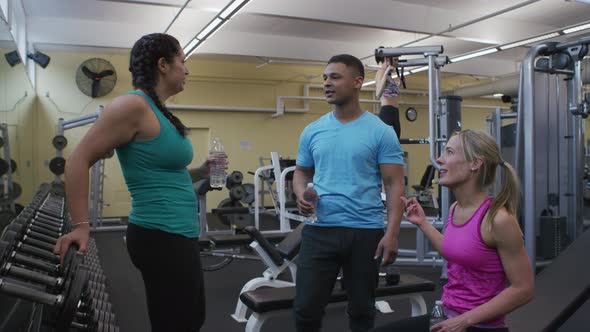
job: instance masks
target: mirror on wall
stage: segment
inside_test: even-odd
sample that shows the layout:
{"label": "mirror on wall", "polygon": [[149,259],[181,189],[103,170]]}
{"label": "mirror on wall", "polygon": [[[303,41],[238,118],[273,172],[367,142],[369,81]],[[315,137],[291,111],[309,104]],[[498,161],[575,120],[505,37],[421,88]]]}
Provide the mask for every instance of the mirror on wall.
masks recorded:
{"label": "mirror on wall", "polygon": [[[3,166],[12,160],[12,168],[15,168],[9,177],[7,172],[1,175],[0,188],[0,217],[7,206],[14,206],[6,201],[14,201],[21,204],[31,199],[33,182],[32,161],[34,122],[33,115],[35,96],[35,92],[27,74],[26,69],[21,57],[16,50],[16,45],[5,22],[0,19],[0,137],[5,144],[0,148],[0,174]],[[13,182],[12,186],[8,185],[9,181]]]}

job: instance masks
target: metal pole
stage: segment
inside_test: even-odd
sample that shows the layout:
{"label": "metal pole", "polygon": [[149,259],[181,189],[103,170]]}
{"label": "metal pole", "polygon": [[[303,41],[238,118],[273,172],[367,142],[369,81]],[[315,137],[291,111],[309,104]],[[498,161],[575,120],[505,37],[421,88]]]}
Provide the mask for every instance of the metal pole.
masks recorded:
{"label": "metal pole", "polygon": [[438,102],[437,95],[435,92],[437,86],[436,79],[436,70],[434,60],[435,56],[435,54],[428,55],[428,60],[429,66],[428,72],[429,100],[429,129],[430,151],[430,160],[432,165],[439,171],[440,167],[436,162],[436,138],[435,127],[437,120],[437,106]]}
{"label": "metal pole", "polygon": [[[572,242],[577,238],[582,227],[583,213],[583,186],[584,164],[584,120],[578,112],[573,119],[572,136],[571,145],[573,158],[570,172],[574,179],[570,183],[573,203],[571,217],[573,220],[568,220],[568,232]],[[583,100],[583,91],[581,63],[581,59],[575,63],[573,82],[574,95],[575,97],[574,101],[581,111]]]}
{"label": "metal pole", "polygon": [[[64,125],[66,125],[80,121],[98,117],[100,112],[98,110],[97,112],[91,113],[78,117],[67,120],[60,119],[62,120]],[[101,107],[103,106],[99,106],[99,108]]]}
{"label": "metal pole", "polygon": [[[502,142],[502,112],[501,108],[497,108],[494,112],[493,117],[493,123],[495,134],[496,142],[501,152]],[[501,186],[501,172],[500,167],[497,167],[496,174],[495,184],[494,189],[494,194],[498,194],[500,190]]]}
{"label": "metal pole", "polygon": [[91,118],[83,120],[72,122],[70,122],[66,124],[64,124],[64,129],[70,129],[82,126],[93,123],[97,120],[97,117],[93,117],[95,118]]}
{"label": "metal pole", "polygon": [[433,54],[435,57],[439,54],[443,53],[443,45],[438,45],[436,46],[428,46],[408,47],[386,48],[384,47],[375,49],[375,55],[383,57],[396,57],[406,55],[428,55]]}
{"label": "metal pole", "polygon": [[525,245],[529,258],[532,267],[535,268],[536,246],[536,202],[535,195],[536,191],[535,176],[535,157],[536,157],[534,145],[535,134],[534,91],[535,86],[534,77],[534,63],[537,56],[543,51],[547,49],[547,44],[541,44],[532,47],[523,60],[521,70],[523,77],[523,90],[518,94],[522,101],[522,130],[524,163],[521,178],[523,182],[523,187],[524,201],[523,205],[525,234]]}

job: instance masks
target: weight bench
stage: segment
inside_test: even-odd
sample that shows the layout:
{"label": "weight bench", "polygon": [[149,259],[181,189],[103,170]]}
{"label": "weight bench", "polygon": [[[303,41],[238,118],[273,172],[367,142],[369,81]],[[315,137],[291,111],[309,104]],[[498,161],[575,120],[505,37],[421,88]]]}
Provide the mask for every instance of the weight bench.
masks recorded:
{"label": "weight bench", "polygon": [[546,331],[555,331],[569,319],[590,297],[590,266],[587,262],[588,253],[590,253],[590,231],[586,231],[564,251],[548,266],[541,271],[535,278],[535,295],[532,301],[507,316],[507,324],[511,332]]}
{"label": "weight bench", "polygon": [[[209,241],[211,241],[217,246],[222,246],[245,245],[252,241],[251,237],[247,234],[224,234],[222,235],[210,235],[207,237]],[[269,242],[275,243],[281,241],[287,237],[289,233],[279,232],[277,233],[271,233],[265,234],[265,236]]]}
{"label": "weight bench", "polygon": [[[238,322],[247,322],[246,316],[248,308],[241,299],[241,295],[245,292],[252,291],[262,287],[270,287],[277,288],[294,286],[296,274],[296,266],[292,261],[298,254],[301,242],[301,232],[305,224],[301,223],[292,231],[279,243],[275,246],[269,242],[266,235],[263,236],[259,230],[252,226],[247,226],[243,230],[253,241],[250,245],[256,252],[263,262],[267,267],[262,276],[252,279],[245,284],[241,290],[234,313],[230,316]],[[290,271],[292,282],[277,279],[280,274],[287,269]]]}
{"label": "weight bench", "polygon": [[[245,332],[259,332],[264,324],[266,320],[278,314],[292,309],[295,295],[295,287],[285,287],[281,288],[266,288],[248,291],[241,293],[240,299],[252,312],[247,321]],[[427,308],[421,292],[425,292],[434,291],[435,287],[433,282],[411,275],[401,275],[399,284],[391,286],[387,286],[381,283],[376,291],[376,300],[409,298],[412,310],[412,316],[419,316],[427,314]],[[347,300],[346,291],[340,289],[336,286],[328,303],[334,304],[339,303],[344,304]]]}

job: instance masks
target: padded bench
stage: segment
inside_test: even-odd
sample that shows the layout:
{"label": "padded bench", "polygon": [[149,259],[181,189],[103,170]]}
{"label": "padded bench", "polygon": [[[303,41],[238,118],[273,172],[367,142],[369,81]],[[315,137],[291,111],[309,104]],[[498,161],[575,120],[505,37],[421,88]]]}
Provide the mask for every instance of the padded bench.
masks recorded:
{"label": "padded bench", "polygon": [[[263,288],[245,292],[240,295],[240,299],[252,312],[247,322],[245,332],[259,332],[267,319],[282,311],[288,310],[292,309],[295,293],[295,287],[285,287],[281,288]],[[425,292],[434,291],[435,287],[434,283],[428,280],[412,275],[401,275],[399,284],[391,286],[381,285],[376,289],[376,299],[382,300],[386,298],[409,298],[412,306],[412,316],[417,316],[427,314],[427,308],[423,297],[420,293]],[[345,303],[347,300],[346,291],[335,288],[331,297],[329,303]]]}
{"label": "padded bench", "polygon": [[[229,234],[225,235],[211,235],[199,239],[199,243],[201,247],[205,247],[209,246],[213,242],[217,246],[224,246],[245,245],[249,244],[252,240],[248,234]],[[289,233],[270,233],[263,235],[267,240],[272,243],[277,243],[283,240]]]}
{"label": "padded bench", "polygon": [[[253,278],[244,285],[240,291],[240,295],[246,292],[255,290],[261,287],[271,287],[275,288],[284,287],[293,287],[296,275],[296,266],[292,261],[298,254],[301,242],[301,233],[306,224],[300,223],[286,238],[276,245],[271,244],[266,237],[257,229],[253,226],[247,226],[242,230],[250,236],[253,242],[249,245],[255,251],[267,268],[263,273],[261,277]],[[241,301],[241,297],[238,297],[235,311],[231,316],[238,322],[247,322],[246,316],[249,308]],[[277,279],[284,270],[290,270],[292,281],[282,280]]]}

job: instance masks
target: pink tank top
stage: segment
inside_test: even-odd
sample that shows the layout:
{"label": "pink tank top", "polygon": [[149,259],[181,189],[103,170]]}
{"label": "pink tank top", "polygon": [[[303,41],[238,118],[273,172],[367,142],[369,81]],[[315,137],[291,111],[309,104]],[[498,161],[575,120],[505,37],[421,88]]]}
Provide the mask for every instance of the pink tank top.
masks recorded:
{"label": "pink tank top", "polygon": [[[464,313],[489,301],[507,287],[507,279],[497,250],[486,245],[482,238],[480,229],[482,220],[493,198],[488,198],[484,202],[464,225],[454,225],[453,220],[454,208],[449,216],[443,239],[442,248],[443,255],[447,261],[447,273],[448,281],[444,288],[442,299],[444,306],[449,309],[447,313],[449,318]],[[505,317],[503,316],[491,321],[476,325],[478,327],[505,327]]]}

